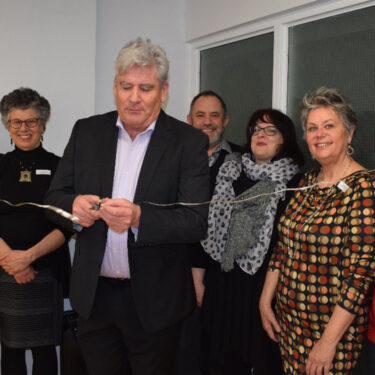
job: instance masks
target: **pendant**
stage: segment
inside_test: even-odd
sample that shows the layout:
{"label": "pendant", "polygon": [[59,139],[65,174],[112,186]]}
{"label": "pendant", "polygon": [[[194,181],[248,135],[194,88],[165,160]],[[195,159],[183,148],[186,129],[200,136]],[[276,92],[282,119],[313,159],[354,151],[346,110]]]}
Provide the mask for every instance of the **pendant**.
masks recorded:
{"label": "pendant", "polygon": [[32,182],[31,176],[31,174],[32,176],[31,171],[26,170],[20,171],[20,177],[19,182]]}

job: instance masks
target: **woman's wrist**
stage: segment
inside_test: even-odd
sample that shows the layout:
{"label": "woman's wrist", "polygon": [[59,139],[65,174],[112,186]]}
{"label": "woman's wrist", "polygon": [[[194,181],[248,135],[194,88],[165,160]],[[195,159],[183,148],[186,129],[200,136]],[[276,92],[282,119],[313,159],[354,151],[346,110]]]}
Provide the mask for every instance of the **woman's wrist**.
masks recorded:
{"label": "woman's wrist", "polygon": [[27,256],[27,260],[29,264],[29,265],[35,261],[37,259],[36,256],[35,252],[33,248],[29,248],[31,249],[25,251],[25,252]]}
{"label": "woman's wrist", "polygon": [[271,308],[272,304],[273,297],[271,296],[262,295],[259,301],[259,307],[262,308]]}

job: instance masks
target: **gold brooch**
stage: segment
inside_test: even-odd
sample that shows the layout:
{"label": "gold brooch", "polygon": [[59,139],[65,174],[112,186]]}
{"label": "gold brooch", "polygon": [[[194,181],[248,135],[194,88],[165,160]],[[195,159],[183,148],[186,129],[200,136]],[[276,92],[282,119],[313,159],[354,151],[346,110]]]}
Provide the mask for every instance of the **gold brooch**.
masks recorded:
{"label": "gold brooch", "polygon": [[32,176],[31,171],[26,170],[20,171],[20,177],[19,182],[32,182],[31,176],[31,174]]}

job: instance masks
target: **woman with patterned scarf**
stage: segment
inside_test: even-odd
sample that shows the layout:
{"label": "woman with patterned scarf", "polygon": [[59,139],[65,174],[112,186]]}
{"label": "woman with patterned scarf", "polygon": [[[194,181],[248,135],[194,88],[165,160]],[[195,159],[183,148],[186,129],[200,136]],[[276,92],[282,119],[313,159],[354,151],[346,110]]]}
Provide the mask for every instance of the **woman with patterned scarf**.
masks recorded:
{"label": "woman with patterned scarf", "polygon": [[293,122],[285,114],[273,109],[257,110],[251,117],[247,129],[247,142],[244,156],[230,156],[221,167],[217,176],[216,185],[209,212],[209,222],[208,237],[201,243],[211,258],[206,273],[204,298],[202,308],[203,342],[203,374],[249,374],[252,368],[253,374],[276,375],[282,373],[280,356],[277,345],[270,340],[262,328],[258,305],[270,254],[277,238],[276,229],[277,222],[291,194],[284,189],[296,186],[300,178],[299,166],[303,164],[303,156],[298,146]]}

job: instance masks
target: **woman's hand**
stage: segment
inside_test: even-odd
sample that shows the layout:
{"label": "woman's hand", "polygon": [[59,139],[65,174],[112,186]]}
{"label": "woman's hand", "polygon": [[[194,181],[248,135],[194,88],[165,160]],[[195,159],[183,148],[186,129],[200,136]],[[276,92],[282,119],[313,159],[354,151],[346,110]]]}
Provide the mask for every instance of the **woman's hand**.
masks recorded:
{"label": "woman's hand", "polygon": [[196,295],[196,302],[198,307],[202,306],[205,290],[204,277],[206,269],[202,268],[198,268],[194,267],[192,269],[192,273],[194,284],[195,291]]}
{"label": "woman's hand", "polygon": [[[0,264],[3,269],[9,274],[15,276],[15,274],[26,269],[36,260],[54,251],[60,247],[65,242],[65,238],[62,232],[58,229],[54,229],[44,237],[36,244],[27,250],[10,250],[2,260]],[[0,249],[2,245],[0,240]]]}
{"label": "woman's hand", "polygon": [[281,330],[280,326],[273,311],[272,306],[273,297],[274,297],[278,281],[279,276],[277,272],[271,271],[267,271],[267,272],[265,281],[259,303],[259,307],[263,326],[268,335],[273,341],[278,342],[279,340],[279,334]]}
{"label": "woman's hand", "polygon": [[355,315],[349,312],[338,305],[336,305],[333,311],[331,318],[326,326],[322,336],[315,344],[309,355],[306,365],[306,375],[328,375],[335,355],[337,345],[342,337],[349,327],[355,317]]}
{"label": "woman's hand", "polygon": [[30,282],[36,278],[37,272],[31,267],[27,267],[27,268],[13,275],[13,276],[18,284],[25,284]]}
{"label": "woman's hand", "polygon": [[203,299],[205,291],[205,285],[202,283],[195,283],[194,286],[195,286],[196,298],[196,302],[198,307],[202,307]]}
{"label": "woman's hand", "polygon": [[336,349],[336,345],[333,343],[329,343],[322,338],[316,342],[311,351],[308,358],[306,365],[306,375],[329,375],[329,370],[332,366],[332,362],[335,354]]}
{"label": "woman's hand", "polygon": [[2,238],[0,238],[0,266],[2,266],[5,259],[9,254],[12,250]]}
{"label": "woman's hand", "polygon": [[272,340],[276,342],[279,342],[279,337],[278,337],[281,330],[280,326],[277,320],[273,310],[271,306],[267,304],[260,304],[260,311],[262,323],[264,329]]}
{"label": "woman's hand", "polygon": [[1,265],[4,270],[10,275],[14,275],[19,272],[24,270],[29,267],[29,266],[34,260],[32,252],[27,250],[23,251],[24,250],[12,250],[5,256],[3,260]]}

